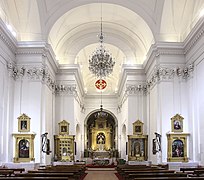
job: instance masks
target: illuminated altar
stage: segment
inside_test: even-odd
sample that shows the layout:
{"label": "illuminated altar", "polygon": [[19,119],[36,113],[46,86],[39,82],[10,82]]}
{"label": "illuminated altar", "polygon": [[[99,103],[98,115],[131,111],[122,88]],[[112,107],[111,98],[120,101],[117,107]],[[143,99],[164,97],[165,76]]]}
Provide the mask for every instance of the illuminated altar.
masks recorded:
{"label": "illuminated altar", "polygon": [[110,158],[111,156],[111,155],[110,151],[93,151],[91,155],[91,156],[93,159],[96,158]]}
{"label": "illuminated altar", "polygon": [[112,125],[107,122],[107,120],[103,117],[104,118],[96,117],[95,121],[91,124],[89,131],[89,135],[90,149],[89,153],[91,158],[110,158],[111,156],[111,150],[113,146]]}
{"label": "illuminated altar", "polygon": [[95,127],[94,124],[93,124],[90,130],[91,138],[91,149],[94,151],[106,151],[110,150],[111,146],[111,129],[112,129],[111,127],[107,127],[107,120],[103,119],[96,119],[95,123]]}

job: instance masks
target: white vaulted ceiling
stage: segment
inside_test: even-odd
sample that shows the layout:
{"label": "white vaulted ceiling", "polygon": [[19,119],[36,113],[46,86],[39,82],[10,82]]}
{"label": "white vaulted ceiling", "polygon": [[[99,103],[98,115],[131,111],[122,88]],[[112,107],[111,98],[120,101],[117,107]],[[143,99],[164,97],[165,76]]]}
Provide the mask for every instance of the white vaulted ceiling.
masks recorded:
{"label": "white vaulted ceiling", "polygon": [[56,56],[56,60],[61,64],[79,64],[82,72],[83,81],[88,94],[95,94],[97,92],[94,86],[96,79],[88,70],[88,61],[89,57],[98,45],[98,35],[100,31],[100,20],[101,14],[103,19],[103,31],[105,35],[104,41],[106,46],[115,58],[116,64],[112,75],[106,79],[108,83],[108,89],[103,93],[110,94],[114,94],[117,89],[122,65],[126,64],[130,65],[143,64],[144,61],[151,45],[158,41],[169,42],[183,42],[201,16],[200,15],[204,7],[204,0],[113,0],[25,0],[0,0],[0,16],[5,23],[11,25],[13,29],[17,34],[17,41],[46,41],[51,45]]}

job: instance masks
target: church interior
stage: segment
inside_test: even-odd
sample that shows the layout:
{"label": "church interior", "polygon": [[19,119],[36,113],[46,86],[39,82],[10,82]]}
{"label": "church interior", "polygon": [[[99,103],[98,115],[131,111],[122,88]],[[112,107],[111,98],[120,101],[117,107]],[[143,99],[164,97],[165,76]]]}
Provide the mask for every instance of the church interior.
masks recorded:
{"label": "church interior", "polygon": [[204,0],[198,0],[99,0],[0,0],[0,129],[0,176],[2,167],[13,168],[26,168],[26,170],[33,170],[43,166],[60,166],[82,164],[96,166],[120,165],[135,166],[167,165],[171,169],[204,167],[204,135],[203,131],[204,127],[204,59]]}

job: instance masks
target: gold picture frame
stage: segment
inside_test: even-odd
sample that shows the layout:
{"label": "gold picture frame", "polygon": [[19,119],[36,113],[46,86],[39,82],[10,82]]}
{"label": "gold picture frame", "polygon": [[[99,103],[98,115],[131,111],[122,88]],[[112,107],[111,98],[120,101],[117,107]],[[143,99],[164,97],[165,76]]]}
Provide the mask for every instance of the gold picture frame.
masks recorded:
{"label": "gold picture frame", "polygon": [[13,135],[15,139],[15,152],[14,163],[24,162],[28,162],[33,161],[35,160],[34,155],[34,142],[35,134],[25,134],[22,133],[18,134],[13,134]]}
{"label": "gold picture frame", "polygon": [[177,114],[171,118],[171,124],[172,132],[183,132],[183,119],[184,119],[181,115]]}
{"label": "gold picture frame", "polygon": [[143,133],[143,125],[144,123],[139,120],[138,120],[134,122],[133,125],[133,135],[142,135]]}
{"label": "gold picture frame", "polygon": [[187,133],[168,133],[167,136],[168,144],[168,148],[167,161],[170,162],[188,162],[187,151],[187,137],[191,134]]}
{"label": "gold picture frame", "polygon": [[62,135],[66,135],[64,134],[68,135],[69,133],[69,123],[65,120],[62,121],[58,123],[59,125],[59,134]]}
{"label": "gold picture frame", "polygon": [[147,161],[148,157],[148,135],[128,135],[128,160],[131,161]]}
{"label": "gold picture frame", "polygon": [[69,135],[65,134],[63,135],[54,135],[55,153],[56,156],[58,161],[74,161],[74,155],[75,149],[74,145],[75,135]]}
{"label": "gold picture frame", "polygon": [[18,132],[30,132],[30,120],[31,118],[25,114],[24,113],[17,118],[18,120]]}

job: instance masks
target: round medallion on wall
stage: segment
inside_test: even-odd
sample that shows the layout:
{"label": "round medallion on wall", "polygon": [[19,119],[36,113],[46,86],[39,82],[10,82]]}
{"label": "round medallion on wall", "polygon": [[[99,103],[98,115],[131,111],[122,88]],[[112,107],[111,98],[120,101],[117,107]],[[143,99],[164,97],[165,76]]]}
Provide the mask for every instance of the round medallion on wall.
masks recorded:
{"label": "round medallion on wall", "polygon": [[107,84],[105,80],[101,79],[100,79],[96,81],[95,84],[95,85],[97,89],[102,90],[106,88]]}

